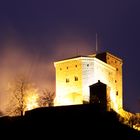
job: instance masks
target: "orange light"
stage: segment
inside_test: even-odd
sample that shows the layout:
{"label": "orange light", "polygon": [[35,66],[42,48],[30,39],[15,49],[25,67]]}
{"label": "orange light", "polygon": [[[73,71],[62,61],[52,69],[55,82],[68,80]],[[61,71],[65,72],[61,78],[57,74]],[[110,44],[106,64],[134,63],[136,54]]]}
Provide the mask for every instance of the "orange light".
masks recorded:
{"label": "orange light", "polygon": [[37,91],[38,90],[33,89],[35,90],[32,90],[28,91],[26,96],[25,99],[26,109],[24,110],[31,110],[35,108],[39,107],[38,102],[37,102],[39,97]]}

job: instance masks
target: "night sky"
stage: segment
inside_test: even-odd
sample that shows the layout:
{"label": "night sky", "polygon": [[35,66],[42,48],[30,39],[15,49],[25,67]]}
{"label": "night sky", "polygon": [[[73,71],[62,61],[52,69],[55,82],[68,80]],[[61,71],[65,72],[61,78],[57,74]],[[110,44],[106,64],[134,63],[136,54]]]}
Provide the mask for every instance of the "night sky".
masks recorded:
{"label": "night sky", "polygon": [[129,111],[136,112],[140,112],[140,70],[140,64],[139,60],[140,52],[140,0],[1,0],[0,3],[0,73],[0,109],[3,109],[3,102],[7,95],[5,91],[7,90],[7,85],[19,74],[25,74],[38,88],[46,88],[55,91],[55,71],[53,62],[62,59],[79,55],[95,54],[95,37],[98,32],[98,40],[99,52],[108,51],[123,59],[123,73],[124,107]]}

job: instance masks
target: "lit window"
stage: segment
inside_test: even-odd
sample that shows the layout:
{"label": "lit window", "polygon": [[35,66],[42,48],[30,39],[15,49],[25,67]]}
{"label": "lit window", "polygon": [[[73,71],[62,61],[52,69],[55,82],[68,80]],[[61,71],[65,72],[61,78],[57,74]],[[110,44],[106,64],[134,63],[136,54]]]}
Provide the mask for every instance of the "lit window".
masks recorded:
{"label": "lit window", "polygon": [[66,77],[66,83],[70,82],[69,81],[68,77],[67,79]]}
{"label": "lit window", "polygon": [[78,77],[76,76],[74,77],[75,81],[78,81]]}

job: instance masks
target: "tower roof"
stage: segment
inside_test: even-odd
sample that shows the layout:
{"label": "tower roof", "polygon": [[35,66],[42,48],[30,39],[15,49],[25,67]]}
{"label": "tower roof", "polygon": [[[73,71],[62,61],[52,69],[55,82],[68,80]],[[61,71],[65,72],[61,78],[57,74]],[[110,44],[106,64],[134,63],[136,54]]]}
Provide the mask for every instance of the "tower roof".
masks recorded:
{"label": "tower roof", "polygon": [[107,52],[104,52],[96,54],[96,58],[97,58],[105,62],[107,62],[107,56],[110,56],[116,59],[117,60],[122,62],[122,59],[118,57],[117,56],[112,54],[113,53]]}
{"label": "tower roof", "polygon": [[98,82],[88,86],[91,87],[104,85],[107,85],[99,80],[98,81]]}

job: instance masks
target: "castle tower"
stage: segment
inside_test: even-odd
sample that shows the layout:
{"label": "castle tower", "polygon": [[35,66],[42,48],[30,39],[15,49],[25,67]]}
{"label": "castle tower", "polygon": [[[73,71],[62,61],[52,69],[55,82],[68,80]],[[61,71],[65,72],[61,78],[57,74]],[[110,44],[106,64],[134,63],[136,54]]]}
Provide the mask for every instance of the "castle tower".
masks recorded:
{"label": "castle tower", "polygon": [[106,52],[98,54],[97,53],[96,57],[106,63],[112,66],[116,69],[115,79],[114,83],[115,81],[115,85],[116,89],[115,87],[116,93],[116,101],[118,105],[118,109],[122,109],[123,105],[123,93],[122,95],[123,91],[123,87],[122,74],[122,67],[123,63],[122,59],[119,58],[115,56],[110,53]]}
{"label": "castle tower", "polygon": [[83,102],[89,102],[89,97],[90,93],[89,86],[93,84],[98,82],[98,80],[110,87],[110,92],[111,106],[114,110],[118,111],[119,108],[122,108],[122,60],[113,55],[109,53],[106,52],[104,53],[85,56],[79,56],[56,62],[54,62],[55,67],[56,71],[56,92],[55,105],[68,105],[79,104],[83,104]]}

